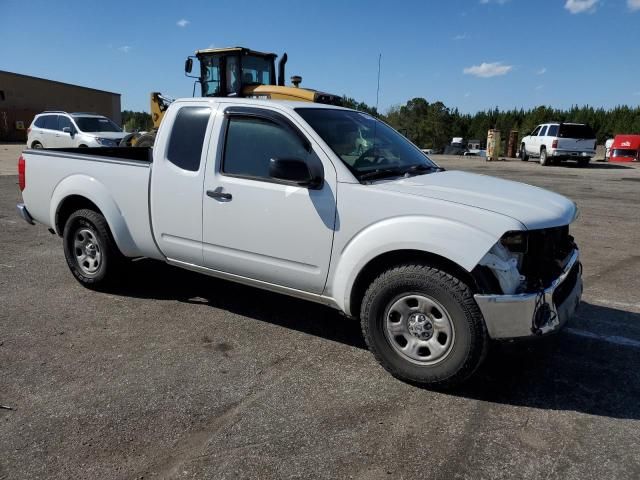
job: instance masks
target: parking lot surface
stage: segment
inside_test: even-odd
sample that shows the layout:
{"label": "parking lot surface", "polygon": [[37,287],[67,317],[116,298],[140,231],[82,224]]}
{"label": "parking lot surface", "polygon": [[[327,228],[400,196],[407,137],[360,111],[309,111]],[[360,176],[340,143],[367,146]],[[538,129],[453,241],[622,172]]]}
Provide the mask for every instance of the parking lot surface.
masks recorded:
{"label": "parking lot surface", "polygon": [[586,289],[578,315],[561,334],[539,343],[496,346],[472,382],[453,392],[434,392],[400,382],[386,373],[366,350],[358,324],[322,306],[210,278],[145,260],[134,262],[128,279],[116,290],[101,294],[83,289],[66,268],[60,240],[41,226],[29,226],[15,216],[15,204],[20,198],[15,175],[0,176],[0,403],[13,409],[0,409],[0,479],[67,478],[210,478],[499,479],[640,479],[640,276],[640,167],[596,163],[585,169],[572,166],[548,167],[516,161],[488,163],[481,159],[434,157],[441,165],[526,182],[567,195],[578,203],[582,213],[572,232],[581,248]]}

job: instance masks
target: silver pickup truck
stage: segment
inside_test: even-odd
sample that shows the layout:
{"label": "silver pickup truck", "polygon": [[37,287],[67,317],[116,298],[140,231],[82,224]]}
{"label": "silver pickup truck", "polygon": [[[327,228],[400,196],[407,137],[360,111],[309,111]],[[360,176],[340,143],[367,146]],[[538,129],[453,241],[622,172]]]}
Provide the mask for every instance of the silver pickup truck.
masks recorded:
{"label": "silver pickup truck", "polygon": [[26,150],[19,159],[20,186],[24,202],[18,205],[19,214],[29,223],[40,222],[62,237],[65,258],[73,275],[86,287],[101,289],[121,278],[129,258],[147,257],[198,272],[325,304],[361,320],[363,334],[373,354],[388,371],[404,380],[438,386],[453,385],[467,379],[481,363],[491,340],[542,336],[558,330],[574,313],[582,292],[580,253],[568,231],[578,212],[575,204],[564,197],[532,186],[469,173],[445,171],[399,133],[370,115],[343,108],[316,104],[228,98],[177,100],[167,111],[153,148],[51,149]]}

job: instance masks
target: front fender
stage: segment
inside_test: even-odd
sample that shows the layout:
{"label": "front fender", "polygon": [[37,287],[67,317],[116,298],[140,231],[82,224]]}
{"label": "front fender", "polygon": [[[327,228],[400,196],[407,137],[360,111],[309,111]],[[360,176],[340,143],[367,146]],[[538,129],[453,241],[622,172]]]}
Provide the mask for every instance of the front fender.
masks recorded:
{"label": "front fender", "polygon": [[54,189],[50,204],[50,225],[55,226],[57,212],[65,199],[75,195],[83,197],[89,200],[97,206],[106,220],[116,243],[123,255],[130,257],[143,256],[135,243],[120,209],[107,188],[96,178],[83,174],[77,174],[65,178],[58,183]]}
{"label": "front fender", "polygon": [[414,216],[387,219],[369,226],[357,234],[346,244],[336,259],[337,264],[328,286],[327,295],[333,298],[341,309],[350,316],[351,312],[350,300],[353,287],[359,272],[373,259],[383,254],[403,250],[423,251],[443,257],[455,263],[467,271],[471,271],[508,228],[498,234],[484,231],[476,227],[460,222],[438,217]]}

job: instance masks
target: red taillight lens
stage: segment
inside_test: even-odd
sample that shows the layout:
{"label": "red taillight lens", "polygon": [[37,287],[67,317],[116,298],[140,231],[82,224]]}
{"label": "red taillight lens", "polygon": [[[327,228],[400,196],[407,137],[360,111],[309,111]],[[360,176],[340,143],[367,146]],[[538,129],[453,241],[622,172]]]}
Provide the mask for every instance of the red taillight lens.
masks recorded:
{"label": "red taillight lens", "polygon": [[21,155],[18,160],[18,171],[19,183],[19,187],[21,191],[25,191],[24,190],[26,186],[26,178],[25,174],[26,170],[26,164],[25,160],[22,155]]}
{"label": "red taillight lens", "polygon": [[552,148],[554,148],[554,149],[558,147],[558,140],[556,139],[554,140],[553,140],[552,144]]}

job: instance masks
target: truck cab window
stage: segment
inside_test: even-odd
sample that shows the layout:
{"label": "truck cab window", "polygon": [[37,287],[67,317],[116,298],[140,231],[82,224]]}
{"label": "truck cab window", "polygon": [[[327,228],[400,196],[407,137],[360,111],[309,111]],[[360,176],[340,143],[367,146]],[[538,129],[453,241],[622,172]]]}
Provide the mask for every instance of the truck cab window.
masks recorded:
{"label": "truck cab window", "polygon": [[298,137],[292,132],[268,120],[254,118],[232,117],[229,121],[227,130],[222,172],[228,174],[256,178],[269,178],[269,166],[271,158],[292,158],[305,159],[308,154]]}
{"label": "truck cab window", "polygon": [[209,108],[195,107],[183,107],[177,113],[169,142],[167,153],[167,159],[172,163],[183,170],[192,171],[198,171],[200,167],[203,144],[207,126],[211,112]]}

